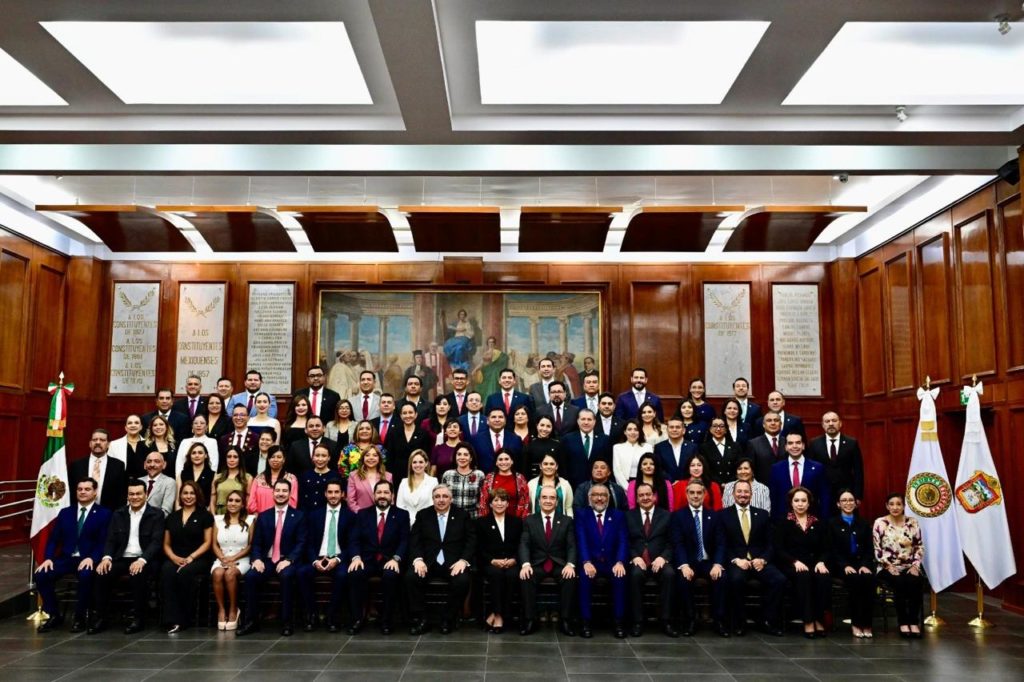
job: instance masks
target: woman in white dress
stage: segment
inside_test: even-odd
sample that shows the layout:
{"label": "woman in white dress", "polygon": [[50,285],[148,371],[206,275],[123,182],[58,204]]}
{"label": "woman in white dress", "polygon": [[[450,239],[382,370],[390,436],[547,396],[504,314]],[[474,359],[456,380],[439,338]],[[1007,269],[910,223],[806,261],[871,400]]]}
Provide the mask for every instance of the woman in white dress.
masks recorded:
{"label": "woman in white dress", "polygon": [[410,518],[410,525],[414,524],[416,515],[419,511],[433,505],[432,496],[433,489],[439,481],[435,478],[426,473],[430,465],[426,452],[420,448],[412,452],[409,457],[407,477],[402,480],[398,487],[396,506],[409,512]]}
{"label": "woman in white dress", "polygon": [[239,616],[238,601],[238,590],[240,579],[248,570],[250,565],[249,555],[254,527],[254,523],[247,522],[247,512],[243,494],[239,491],[233,491],[227,496],[225,514],[215,516],[212,548],[216,557],[211,570],[213,587],[218,607],[218,630],[236,630]]}
{"label": "woman in white dress", "polygon": [[630,480],[636,477],[637,465],[642,454],[654,452],[652,446],[645,442],[643,431],[638,420],[632,419],[625,423],[624,430],[625,442],[614,444],[612,455],[612,465],[615,482],[625,490],[628,486]]}
{"label": "woman in white dress", "polygon": [[207,435],[207,421],[205,416],[197,413],[192,422],[192,437],[183,439],[178,447],[177,452],[175,477],[179,476],[188,462],[187,454],[193,444],[200,443],[204,445],[209,455],[211,469],[216,473],[219,469],[219,456],[217,440]]}

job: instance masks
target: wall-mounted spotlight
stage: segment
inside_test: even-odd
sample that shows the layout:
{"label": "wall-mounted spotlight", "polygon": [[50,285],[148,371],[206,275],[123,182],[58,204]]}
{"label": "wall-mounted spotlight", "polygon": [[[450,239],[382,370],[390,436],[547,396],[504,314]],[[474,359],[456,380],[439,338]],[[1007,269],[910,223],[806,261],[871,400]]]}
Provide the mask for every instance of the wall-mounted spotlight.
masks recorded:
{"label": "wall-mounted spotlight", "polygon": [[909,117],[909,116],[904,105],[898,105],[895,110],[895,114],[898,121],[901,123],[905,122]]}
{"label": "wall-mounted spotlight", "polygon": [[1001,15],[996,18],[998,22],[998,32],[1002,35],[1007,35],[1011,31],[1012,27],[1009,21],[1009,17],[1006,15]]}
{"label": "wall-mounted spotlight", "polygon": [[838,173],[832,176],[833,180],[844,184],[849,181],[849,174],[844,172],[842,173]]}

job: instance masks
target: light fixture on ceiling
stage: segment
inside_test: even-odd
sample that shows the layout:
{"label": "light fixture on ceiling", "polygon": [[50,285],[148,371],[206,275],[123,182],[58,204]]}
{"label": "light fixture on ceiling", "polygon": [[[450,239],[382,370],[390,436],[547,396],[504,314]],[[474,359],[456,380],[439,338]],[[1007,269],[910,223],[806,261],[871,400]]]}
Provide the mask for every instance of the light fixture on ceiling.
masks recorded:
{"label": "light fixture on ceiling", "polygon": [[898,105],[895,110],[895,114],[898,121],[901,123],[905,122],[909,117],[909,116],[904,105]]}
{"label": "light fixture on ceiling", "polygon": [[1011,31],[1012,27],[1009,21],[1009,17],[1006,15],[1001,15],[996,18],[998,22],[998,31],[1001,35],[1005,36]]}
{"label": "light fixture on ceiling", "polygon": [[833,180],[844,184],[849,181],[849,174],[844,172],[838,173],[832,176]]}

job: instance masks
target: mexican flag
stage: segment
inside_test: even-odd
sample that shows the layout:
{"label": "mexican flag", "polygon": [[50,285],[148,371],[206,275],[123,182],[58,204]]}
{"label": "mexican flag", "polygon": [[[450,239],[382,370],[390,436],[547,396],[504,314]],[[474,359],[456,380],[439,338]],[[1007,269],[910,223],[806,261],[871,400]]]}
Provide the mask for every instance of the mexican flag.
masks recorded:
{"label": "mexican flag", "polygon": [[74,391],[74,384],[63,384],[64,374],[60,373],[58,385],[51,383],[48,388],[52,398],[47,426],[47,440],[37,480],[30,536],[36,564],[43,560],[45,548],[52,526],[59,512],[70,504],[70,500],[64,432],[68,396]]}

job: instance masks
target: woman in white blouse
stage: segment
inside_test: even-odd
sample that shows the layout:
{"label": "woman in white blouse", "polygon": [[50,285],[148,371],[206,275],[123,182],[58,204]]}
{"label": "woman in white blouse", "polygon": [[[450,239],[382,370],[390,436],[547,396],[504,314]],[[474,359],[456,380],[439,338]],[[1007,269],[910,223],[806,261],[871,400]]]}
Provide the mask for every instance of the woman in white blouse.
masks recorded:
{"label": "woman in white blouse", "polygon": [[426,473],[429,467],[429,462],[426,452],[420,448],[410,453],[407,475],[401,482],[398,489],[396,506],[409,512],[410,520],[410,525],[414,524],[417,512],[433,505],[432,496],[433,487],[437,485],[438,480]]}
{"label": "woman in white blouse", "polygon": [[632,419],[625,423],[624,430],[625,442],[614,444],[612,455],[613,473],[615,480],[624,490],[628,487],[629,481],[635,477],[640,457],[645,453],[653,453],[653,446],[645,442],[643,431],[638,420]]}
{"label": "woman in white blouse", "polygon": [[209,455],[211,469],[216,473],[219,469],[219,457],[217,440],[207,435],[207,422],[205,416],[197,413],[192,422],[192,436],[183,440],[178,447],[178,455],[176,459],[176,468],[175,477],[179,476],[188,461],[187,453],[193,444],[200,443],[204,445]]}

